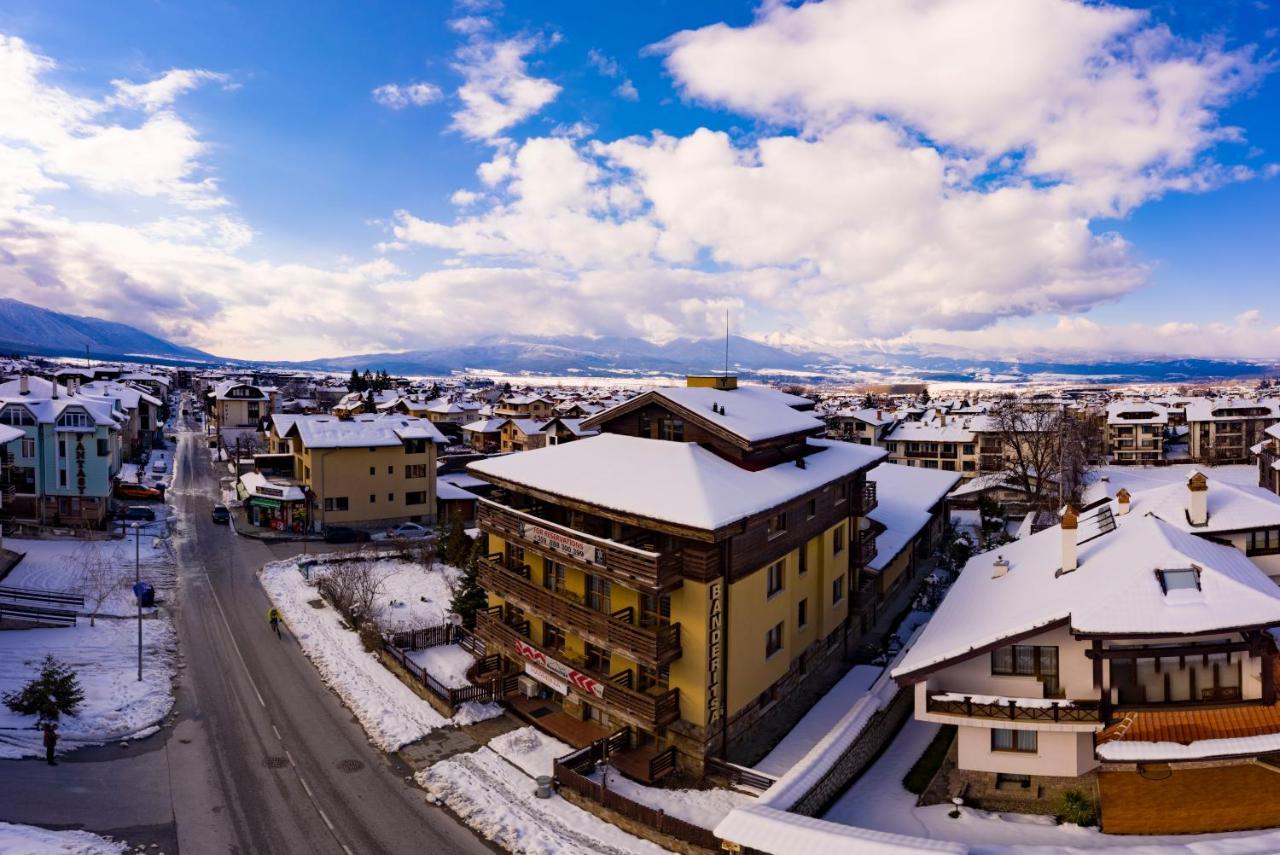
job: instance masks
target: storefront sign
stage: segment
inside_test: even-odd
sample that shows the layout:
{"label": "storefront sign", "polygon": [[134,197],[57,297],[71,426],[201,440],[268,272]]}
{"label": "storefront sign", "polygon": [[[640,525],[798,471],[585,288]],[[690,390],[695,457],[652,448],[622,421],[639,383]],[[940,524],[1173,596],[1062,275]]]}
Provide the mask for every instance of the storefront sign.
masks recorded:
{"label": "storefront sign", "polygon": [[707,688],[706,701],[708,726],[718,722],[723,714],[723,645],[724,641],[723,614],[723,580],[717,580],[710,583],[707,588],[708,606]]}
{"label": "storefront sign", "polygon": [[531,661],[583,691],[602,698],[605,690],[604,684],[587,675],[572,668],[556,659],[549,657],[538,649],[524,642],[516,640],[516,650],[522,656]]}
{"label": "storefront sign", "polygon": [[250,503],[261,507],[276,509],[281,508],[281,502],[274,499],[270,499],[254,496],[250,498]]}
{"label": "storefront sign", "polygon": [[257,487],[255,492],[261,495],[282,498],[284,494],[284,490],[281,488],[263,485]]}
{"label": "storefront sign", "polygon": [[601,566],[605,564],[602,550],[595,546],[557,531],[530,524],[521,524],[521,536],[537,545],[546,549],[580,561]]}
{"label": "storefront sign", "polygon": [[540,683],[550,688],[560,694],[567,694],[569,688],[566,682],[553,675],[549,672],[535,665],[531,662],[525,661],[525,672]]}

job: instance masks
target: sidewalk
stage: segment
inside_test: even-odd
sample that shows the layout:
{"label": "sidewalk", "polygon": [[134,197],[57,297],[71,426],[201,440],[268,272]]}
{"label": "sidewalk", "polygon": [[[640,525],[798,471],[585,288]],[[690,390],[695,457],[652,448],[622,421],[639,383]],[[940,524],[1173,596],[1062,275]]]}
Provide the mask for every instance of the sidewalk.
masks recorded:
{"label": "sidewalk", "polygon": [[242,507],[231,507],[230,512],[230,526],[233,532],[240,536],[270,543],[279,542],[324,542],[323,534],[295,534],[262,527],[254,526],[248,522],[247,515]]}

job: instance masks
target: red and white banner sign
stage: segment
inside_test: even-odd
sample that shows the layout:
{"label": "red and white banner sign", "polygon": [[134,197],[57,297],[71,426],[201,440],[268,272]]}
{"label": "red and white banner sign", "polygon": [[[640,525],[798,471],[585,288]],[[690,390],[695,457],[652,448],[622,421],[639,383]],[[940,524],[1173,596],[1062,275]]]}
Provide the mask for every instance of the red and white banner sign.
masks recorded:
{"label": "red and white banner sign", "polygon": [[522,524],[522,536],[539,546],[549,550],[583,562],[599,565],[603,565],[603,557],[600,548],[557,531],[530,524]]}
{"label": "red and white banner sign", "polygon": [[567,694],[569,689],[567,682],[560,679],[544,669],[539,667],[531,662],[526,661],[524,670],[529,676],[560,694]]}
{"label": "red and white banner sign", "polygon": [[597,697],[603,697],[605,689],[603,683],[548,656],[541,651],[524,642],[517,640],[516,645],[517,652],[521,655],[583,691],[588,692]]}

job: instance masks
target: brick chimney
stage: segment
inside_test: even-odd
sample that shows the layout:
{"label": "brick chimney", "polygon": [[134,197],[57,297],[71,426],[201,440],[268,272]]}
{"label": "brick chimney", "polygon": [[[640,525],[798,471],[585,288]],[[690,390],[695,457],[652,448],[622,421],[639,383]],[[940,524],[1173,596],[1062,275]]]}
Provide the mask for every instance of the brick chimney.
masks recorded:
{"label": "brick chimney", "polygon": [[1117,515],[1125,515],[1129,513],[1130,507],[1131,495],[1125,488],[1121,488],[1116,494],[1116,498],[1118,505]]}
{"label": "brick chimney", "polygon": [[1077,540],[1078,518],[1076,510],[1072,506],[1068,506],[1061,520],[1062,538],[1062,564],[1060,572],[1065,573],[1075,571],[1078,566],[1078,547]]}
{"label": "brick chimney", "polygon": [[1188,481],[1188,496],[1187,515],[1191,526],[1203,526],[1208,524],[1207,494],[1208,488],[1207,477],[1202,473],[1198,471],[1192,474]]}

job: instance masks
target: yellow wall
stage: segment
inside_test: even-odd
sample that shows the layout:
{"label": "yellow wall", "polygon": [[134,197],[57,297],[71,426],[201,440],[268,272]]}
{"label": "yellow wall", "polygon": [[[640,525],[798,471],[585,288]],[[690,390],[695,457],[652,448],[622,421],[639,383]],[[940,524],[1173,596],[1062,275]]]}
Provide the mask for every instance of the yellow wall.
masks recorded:
{"label": "yellow wall", "polygon": [[[296,456],[295,477],[309,486],[316,495],[315,518],[325,524],[336,525],[418,517],[428,521],[434,520],[436,508],[435,449],[429,442],[425,453],[407,454],[404,446],[344,448],[338,449],[304,449]],[[324,499],[342,497],[348,498],[348,511],[324,510]],[[425,465],[426,477],[406,478],[405,467],[414,464]],[[405,500],[408,492],[425,492],[424,503],[408,505]]]}

